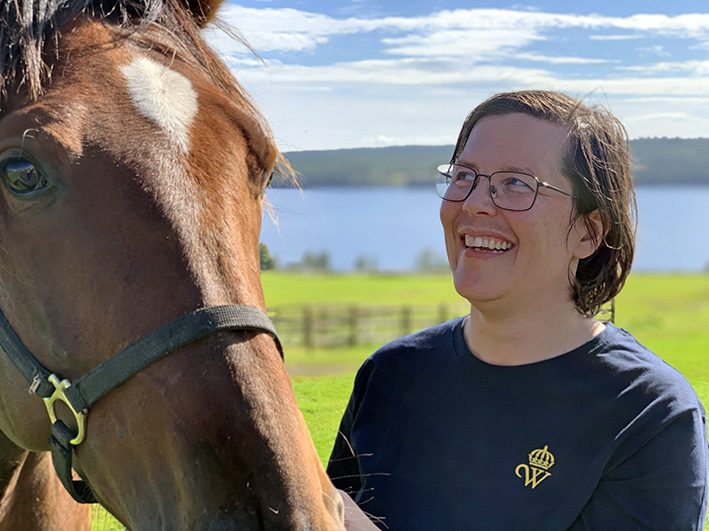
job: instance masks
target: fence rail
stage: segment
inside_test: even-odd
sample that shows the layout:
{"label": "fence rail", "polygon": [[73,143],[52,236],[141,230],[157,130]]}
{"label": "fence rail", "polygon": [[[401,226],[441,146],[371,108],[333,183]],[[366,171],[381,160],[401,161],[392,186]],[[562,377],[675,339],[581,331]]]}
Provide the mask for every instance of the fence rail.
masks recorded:
{"label": "fence rail", "polygon": [[292,347],[299,346],[307,348],[327,348],[386,342],[398,337],[466,313],[466,306],[462,304],[450,304],[444,303],[436,305],[288,305],[268,309],[269,313],[284,344]]}

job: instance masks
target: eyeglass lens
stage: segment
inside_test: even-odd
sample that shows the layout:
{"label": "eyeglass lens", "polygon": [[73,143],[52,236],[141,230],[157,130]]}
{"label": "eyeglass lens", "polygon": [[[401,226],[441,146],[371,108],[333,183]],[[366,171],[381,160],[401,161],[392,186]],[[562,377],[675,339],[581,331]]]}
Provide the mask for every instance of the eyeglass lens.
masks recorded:
{"label": "eyeglass lens", "polygon": [[537,191],[537,181],[533,176],[521,173],[506,171],[496,172],[489,176],[476,175],[474,171],[464,167],[454,165],[439,167],[439,178],[436,187],[439,196],[450,201],[464,201],[470,193],[473,186],[478,187],[483,179],[489,179],[489,193],[495,205],[502,209],[515,210],[526,210],[532,207]]}

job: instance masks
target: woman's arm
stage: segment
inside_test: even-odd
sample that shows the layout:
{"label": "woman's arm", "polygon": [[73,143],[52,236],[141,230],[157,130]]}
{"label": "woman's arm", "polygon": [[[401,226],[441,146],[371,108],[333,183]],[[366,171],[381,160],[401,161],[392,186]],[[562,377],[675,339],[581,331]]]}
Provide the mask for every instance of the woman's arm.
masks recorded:
{"label": "woman's arm", "polygon": [[628,440],[629,449],[604,475],[571,530],[605,530],[628,529],[700,531],[704,529],[707,498],[707,445],[705,420],[699,410],[689,410],[677,416],[649,440],[640,445]]}
{"label": "woman's arm", "polygon": [[348,494],[343,491],[339,491],[344,503],[345,517],[345,526],[348,531],[379,531],[378,527],[374,525],[366,515],[352,499]]}

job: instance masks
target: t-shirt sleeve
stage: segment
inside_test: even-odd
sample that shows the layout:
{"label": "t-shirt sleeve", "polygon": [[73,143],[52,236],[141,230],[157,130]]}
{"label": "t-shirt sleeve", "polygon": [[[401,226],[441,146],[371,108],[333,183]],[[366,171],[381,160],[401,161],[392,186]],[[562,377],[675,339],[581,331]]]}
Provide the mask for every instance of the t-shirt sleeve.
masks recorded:
{"label": "t-shirt sleeve", "polygon": [[571,530],[623,530],[627,529],[701,531],[704,527],[707,498],[707,445],[705,416],[698,409],[691,409],[678,415],[640,448],[613,465],[604,475]]}

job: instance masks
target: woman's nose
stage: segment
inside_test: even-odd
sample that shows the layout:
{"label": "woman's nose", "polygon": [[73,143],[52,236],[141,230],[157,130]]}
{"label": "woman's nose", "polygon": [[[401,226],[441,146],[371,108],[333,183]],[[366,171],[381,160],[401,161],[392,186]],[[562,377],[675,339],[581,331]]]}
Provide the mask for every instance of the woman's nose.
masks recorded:
{"label": "woman's nose", "polygon": [[497,208],[492,199],[490,191],[490,181],[489,177],[482,175],[478,175],[468,196],[464,202],[463,206],[463,210],[470,214],[478,214],[482,213],[491,215],[495,213]]}

